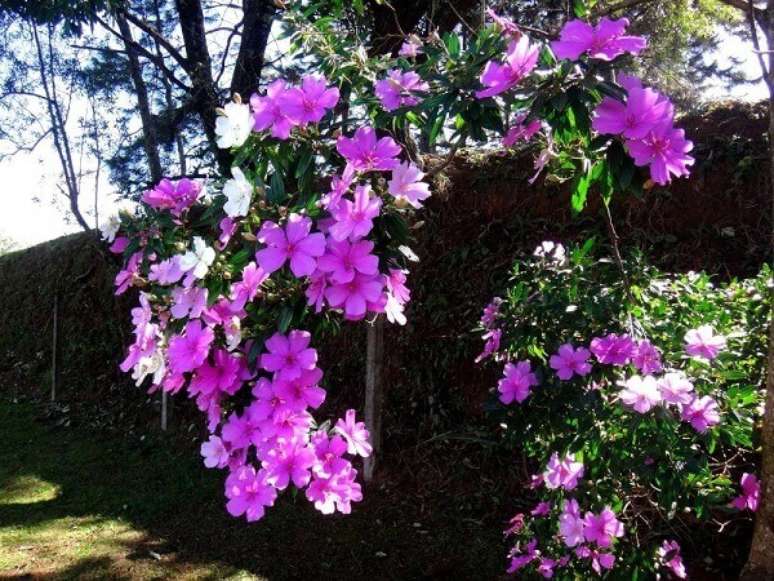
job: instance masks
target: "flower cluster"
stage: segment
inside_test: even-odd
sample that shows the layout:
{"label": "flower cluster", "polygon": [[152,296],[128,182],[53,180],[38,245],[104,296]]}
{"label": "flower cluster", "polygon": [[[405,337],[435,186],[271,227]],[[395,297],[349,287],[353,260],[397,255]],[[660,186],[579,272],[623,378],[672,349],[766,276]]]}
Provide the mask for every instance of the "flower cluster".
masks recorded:
{"label": "flower cluster", "polygon": [[[661,530],[659,523],[642,514],[661,502],[660,495],[693,497],[716,478],[702,455],[722,435],[739,433],[738,403],[725,397],[713,378],[725,376],[731,341],[706,322],[665,337],[641,322],[628,319],[629,332],[604,332],[611,322],[597,319],[606,313],[618,315],[627,292],[613,293],[609,279],[597,272],[600,262],[578,258],[556,242],[544,242],[534,251],[532,259],[519,264],[515,286],[486,306],[479,323],[486,350],[478,360],[491,359],[504,367],[495,391],[506,418],[519,419],[513,427],[514,443],[541,466],[529,485],[540,500],[527,515],[517,513],[505,535],[515,537],[509,556],[509,573],[523,570],[546,577],[598,574],[614,569],[624,577],[632,563],[632,552],[683,579],[686,575],[677,540],[655,536],[659,544],[645,548],[631,541],[645,531]],[[724,505],[715,501],[715,509],[756,510],[760,491],[756,475],[745,471],[739,484],[740,494]],[[691,478],[705,484],[673,490],[663,483],[672,469],[685,470],[686,461],[697,463]],[[568,296],[586,297],[587,307],[564,306]],[[657,281],[653,289],[663,310],[664,281]],[[538,333],[557,346],[547,350],[535,340]],[[593,334],[572,323],[575,317],[597,331]],[[643,494],[657,477],[661,491]],[[731,498],[730,486],[714,498]],[[556,333],[546,329],[554,320],[561,326]],[[739,468],[731,466],[718,470],[725,476]],[[510,422],[499,415],[498,425],[504,429]],[[739,450],[734,447],[725,458],[733,458]],[[693,312],[683,320],[697,321]],[[678,293],[675,303],[685,308]]]}

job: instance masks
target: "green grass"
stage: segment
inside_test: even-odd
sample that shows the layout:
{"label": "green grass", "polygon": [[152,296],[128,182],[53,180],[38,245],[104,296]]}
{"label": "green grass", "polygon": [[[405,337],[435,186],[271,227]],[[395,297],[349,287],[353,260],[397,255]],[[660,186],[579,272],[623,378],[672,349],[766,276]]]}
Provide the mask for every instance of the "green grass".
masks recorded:
{"label": "green grass", "polygon": [[299,494],[285,493],[262,521],[252,524],[228,516],[223,505],[222,474],[204,469],[195,451],[149,437],[141,438],[106,436],[80,428],[67,428],[43,419],[35,404],[0,401],[0,578],[93,579],[333,579],[345,574],[368,579],[495,579],[502,573],[505,549],[499,532],[500,522],[479,522],[482,507],[502,515],[490,495],[480,491],[480,467],[462,456],[453,473],[470,491],[464,494],[441,487],[424,485],[429,464],[412,460],[413,476],[386,475],[365,490],[365,501],[354,506],[352,515],[322,516]]}

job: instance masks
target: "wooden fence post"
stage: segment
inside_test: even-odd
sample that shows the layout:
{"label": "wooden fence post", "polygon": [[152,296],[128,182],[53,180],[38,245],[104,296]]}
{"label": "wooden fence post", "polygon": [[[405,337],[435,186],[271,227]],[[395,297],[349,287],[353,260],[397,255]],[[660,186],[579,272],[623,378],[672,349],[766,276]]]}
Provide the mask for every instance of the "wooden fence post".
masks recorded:
{"label": "wooden fence post", "polygon": [[368,326],[367,331],[366,391],[365,396],[365,420],[366,426],[370,433],[370,439],[373,450],[371,456],[364,459],[364,481],[371,482],[381,449],[381,433],[383,394],[382,376],[384,331],[383,317],[378,316],[374,323]]}
{"label": "wooden fence post", "polygon": [[55,403],[56,399],[57,384],[58,374],[57,364],[58,356],[58,294],[55,294],[54,300],[52,324],[52,360],[51,383],[50,401]]}

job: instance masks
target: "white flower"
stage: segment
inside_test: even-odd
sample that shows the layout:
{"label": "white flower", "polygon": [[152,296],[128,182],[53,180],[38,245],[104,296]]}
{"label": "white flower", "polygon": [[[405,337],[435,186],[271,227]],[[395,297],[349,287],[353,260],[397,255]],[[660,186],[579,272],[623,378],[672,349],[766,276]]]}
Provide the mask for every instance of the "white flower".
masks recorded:
{"label": "white flower", "polygon": [[152,355],[141,358],[134,367],[132,376],[138,388],[149,374],[153,374],[153,385],[159,385],[163,379],[166,372],[166,367],[163,355],[160,350],[156,350]]}
{"label": "white flower", "polygon": [[213,262],[215,258],[215,252],[211,247],[207,246],[204,240],[197,235],[193,240],[193,249],[180,257],[179,264],[182,270],[186,272],[192,271],[193,276],[198,279],[204,278],[208,271],[209,267]]}
{"label": "white flower", "polygon": [[223,193],[228,198],[223,208],[225,212],[229,217],[234,218],[241,216],[246,216],[249,210],[253,191],[253,186],[246,178],[241,170],[237,166],[231,169],[233,178],[226,181],[223,187]]}
{"label": "white flower", "polygon": [[387,301],[385,307],[385,313],[389,322],[392,323],[397,323],[402,326],[406,324],[407,320],[404,314],[404,306],[398,302],[398,301],[391,293],[387,293]]}
{"label": "white flower", "polygon": [[241,327],[241,321],[239,317],[235,315],[224,325],[224,330],[226,338],[228,351],[233,351],[238,347],[242,340]]}
{"label": "white flower", "polygon": [[114,213],[107,218],[100,226],[100,230],[102,235],[102,239],[108,242],[113,242],[121,225],[120,219],[118,213]]}
{"label": "white flower", "polygon": [[566,250],[562,244],[551,241],[544,241],[533,251],[533,256],[545,259],[551,262],[555,262],[559,264],[565,263],[566,259]]}
{"label": "white flower", "polygon": [[241,103],[230,102],[224,106],[224,115],[220,115],[216,120],[215,132],[218,137],[217,142],[218,147],[225,149],[241,146],[245,142],[249,135],[252,128],[252,120],[249,105]]}

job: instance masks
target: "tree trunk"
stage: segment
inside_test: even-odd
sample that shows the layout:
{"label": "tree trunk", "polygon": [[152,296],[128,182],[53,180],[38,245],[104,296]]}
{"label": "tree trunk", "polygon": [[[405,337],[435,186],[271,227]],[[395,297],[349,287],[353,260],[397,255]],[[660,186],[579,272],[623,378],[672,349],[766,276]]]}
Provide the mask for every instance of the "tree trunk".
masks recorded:
{"label": "tree trunk", "polygon": [[238,93],[246,101],[251,95],[257,91],[263,66],[266,47],[275,14],[274,3],[270,0],[243,0],[243,27],[240,47],[232,78],[231,87],[231,93]]}
{"label": "tree trunk", "polygon": [[186,51],[187,71],[192,83],[192,96],[194,107],[202,121],[207,139],[218,163],[221,173],[226,174],[230,167],[230,154],[225,150],[218,148],[215,130],[216,115],[216,108],[220,106],[219,98],[212,74],[211,65],[211,59],[207,44],[202,6],[200,0],[176,0],[176,5],[183,38]]}
{"label": "tree trunk", "polygon": [[[740,578],[746,581],[769,581],[774,578],[774,319],[770,315],[769,327],[768,365],[766,399],[761,436],[762,454],[760,503],[757,513],[750,555]],[[772,227],[770,252],[774,251],[774,74],[772,70],[774,63],[774,53],[769,52],[768,68],[761,57],[762,72],[769,88],[769,161],[770,165],[769,184],[771,199]],[[767,12],[768,21],[763,29],[769,51],[774,47],[774,0],[769,0]],[[774,288],[769,295],[770,308],[774,310]],[[755,20],[754,15],[750,12],[751,22]],[[770,255],[770,263],[774,264],[774,259]]]}
{"label": "tree trunk", "polygon": [[147,160],[152,182],[156,185],[162,178],[162,168],[159,154],[158,139],[155,125],[151,112],[147,88],[142,75],[142,70],[136,48],[134,47],[131,29],[123,13],[117,10],[115,17],[119,30],[123,38],[128,57],[130,74],[137,98],[142,125],[143,137],[143,145]]}
{"label": "tree trunk", "polygon": [[368,325],[367,334],[366,387],[365,400],[365,420],[366,426],[370,433],[370,440],[373,450],[371,456],[364,459],[364,481],[371,482],[375,471],[381,447],[381,436],[383,389],[382,379],[384,331],[383,318],[379,315],[372,325]]}

